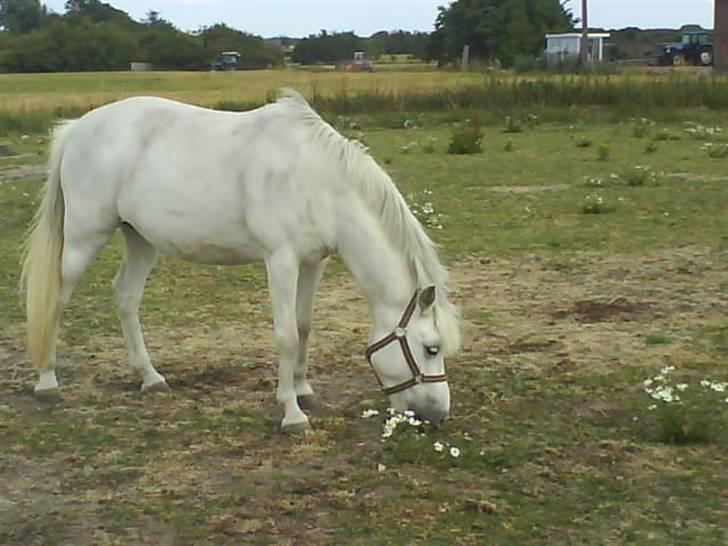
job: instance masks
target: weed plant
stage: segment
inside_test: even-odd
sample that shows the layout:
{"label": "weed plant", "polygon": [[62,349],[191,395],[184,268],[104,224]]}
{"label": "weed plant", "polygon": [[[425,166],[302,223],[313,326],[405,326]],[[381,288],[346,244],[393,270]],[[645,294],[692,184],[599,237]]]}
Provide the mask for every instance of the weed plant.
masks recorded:
{"label": "weed plant", "polygon": [[484,132],[481,126],[476,122],[469,122],[463,126],[455,127],[453,130],[448,148],[448,153],[453,154],[473,154],[482,152],[482,141],[484,136]]}
{"label": "weed plant", "polygon": [[643,381],[642,388],[649,397],[647,411],[651,413],[648,423],[653,426],[649,430],[657,441],[670,444],[689,444],[708,443],[717,437],[721,430],[727,427],[728,419],[728,382],[718,382],[704,377],[699,382],[679,381],[674,378],[675,366],[666,366],[656,375]]}

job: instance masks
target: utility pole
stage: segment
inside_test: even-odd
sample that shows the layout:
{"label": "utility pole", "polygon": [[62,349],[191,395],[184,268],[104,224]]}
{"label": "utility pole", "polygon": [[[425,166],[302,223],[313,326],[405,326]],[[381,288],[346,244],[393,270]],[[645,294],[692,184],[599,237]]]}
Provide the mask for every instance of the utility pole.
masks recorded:
{"label": "utility pole", "polygon": [[586,67],[589,61],[589,52],[588,29],[587,0],[582,0],[582,32],[580,50],[580,63],[582,67]]}

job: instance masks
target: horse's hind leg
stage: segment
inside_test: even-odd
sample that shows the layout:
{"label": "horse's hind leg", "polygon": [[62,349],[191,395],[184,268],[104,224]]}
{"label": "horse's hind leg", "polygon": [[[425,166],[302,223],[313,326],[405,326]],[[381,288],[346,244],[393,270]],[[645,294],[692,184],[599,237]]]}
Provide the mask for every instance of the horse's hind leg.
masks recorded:
{"label": "horse's hind leg", "polygon": [[93,235],[87,234],[80,236],[66,225],[61,260],[60,283],[58,297],[58,308],[52,344],[49,349],[49,363],[40,374],[39,380],[35,387],[34,391],[36,398],[42,401],[55,402],[60,400],[55,370],[56,364],[56,344],[58,327],[62,311],[70,300],[73,290],[78,283],[85,270],[101,248],[107,243],[112,234],[99,232]]}
{"label": "horse's hind leg", "polygon": [[131,366],[139,372],[143,379],[142,388],[143,392],[158,390],[169,390],[164,377],[158,373],[152,365],[144,342],[138,312],[147,276],[156,262],[157,254],[156,249],[130,226],[122,223],[122,230],[126,243],[126,248],[120,269],[114,280],[114,285],[123,335],[128,353]]}
{"label": "horse's hind leg", "polygon": [[298,336],[298,357],[294,373],[294,385],[300,408],[311,410],[316,408],[317,404],[311,387],[306,377],[308,365],[308,343],[311,323],[314,295],[326,265],[326,260],[313,262],[303,263],[300,268],[299,272],[296,305],[296,313]]}

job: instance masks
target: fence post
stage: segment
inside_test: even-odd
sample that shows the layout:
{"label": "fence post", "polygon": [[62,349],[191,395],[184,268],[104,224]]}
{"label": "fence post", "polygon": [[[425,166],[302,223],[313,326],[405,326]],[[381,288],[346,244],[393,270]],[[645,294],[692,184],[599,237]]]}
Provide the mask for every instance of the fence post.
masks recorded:
{"label": "fence post", "polygon": [[714,25],[714,53],[714,65],[715,71],[723,73],[728,73],[728,0],[715,0]]}

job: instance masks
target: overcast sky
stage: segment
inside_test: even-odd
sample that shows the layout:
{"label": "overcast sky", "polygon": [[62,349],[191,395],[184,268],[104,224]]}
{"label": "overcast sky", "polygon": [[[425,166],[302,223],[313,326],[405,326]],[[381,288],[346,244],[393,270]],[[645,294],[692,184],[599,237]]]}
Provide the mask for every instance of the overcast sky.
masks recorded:
{"label": "overcast sky", "polygon": [[[379,30],[392,30],[397,29],[431,31],[437,14],[437,6],[449,3],[444,0],[339,0],[300,1],[285,0],[105,0],[112,5],[128,13],[136,20],[142,19],[148,10],[155,10],[182,30],[194,30],[202,26],[223,22],[229,26],[267,37],[283,35],[300,37],[315,33],[322,29],[341,31],[352,30],[359,35],[367,36]],[[589,0],[589,27],[618,28],[633,26],[645,28],[678,28],[684,24],[695,23],[707,28],[713,28],[713,0]],[[62,13],[65,0],[42,0],[51,10]],[[565,5],[580,17],[581,0],[570,0]]]}

